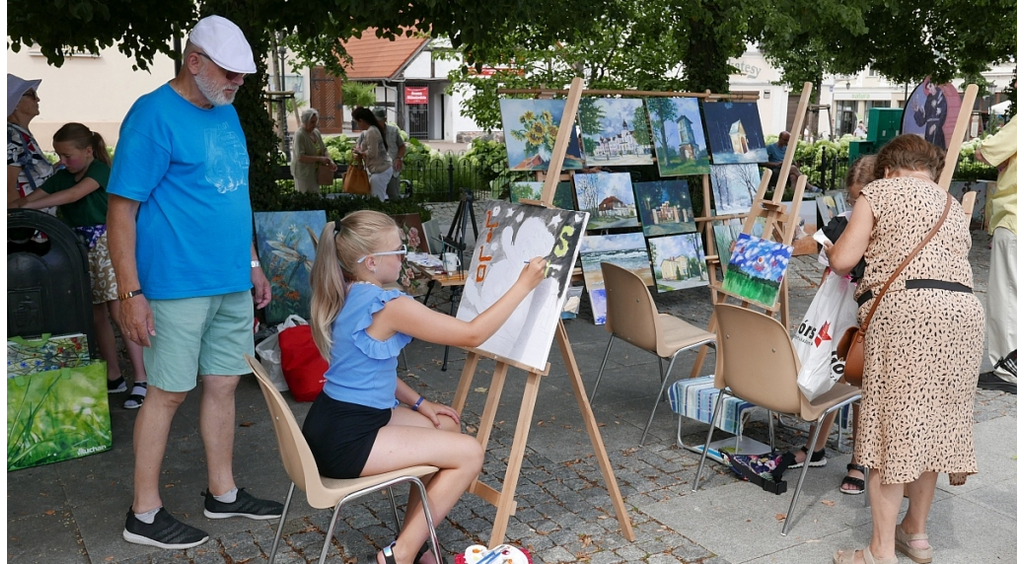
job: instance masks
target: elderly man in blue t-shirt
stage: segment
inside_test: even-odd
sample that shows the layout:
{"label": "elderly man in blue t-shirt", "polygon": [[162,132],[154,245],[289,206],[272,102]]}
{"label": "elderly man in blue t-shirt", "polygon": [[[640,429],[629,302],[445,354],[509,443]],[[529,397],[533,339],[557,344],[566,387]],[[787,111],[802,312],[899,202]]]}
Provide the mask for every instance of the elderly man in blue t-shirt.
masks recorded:
{"label": "elderly man in blue t-shirt", "polygon": [[253,301],[260,309],[270,303],[270,286],[259,265],[253,243],[248,181],[249,159],[244,135],[232,101],[246,74],[256,71],[251,49],[239,27],[220,16],[210,16],[196,23],[183,52],[183,67],[174,79],[135,102],[123,122],[109,186],[108,238],[121,300],[120,326],[124,337],[143,346],[150,387],[134,427],[134,496],[122,536],[128,542],[178,550],[208,541],[207,533],[178,521],[161,505],[160,470],[174,413],[201,376],[200,428],[207,462],[208,486],[203,511],[208,518],[246,517],[261,520],[280,518],[283,507],[279,502],[260,500],[235,486],[232,468],[235,411],[234,394],[241,375],[249,372],[242,355],[253,351]]}
{"label": "elderly man in blue t-shirt", "polygon": [[[779,135],[777,142],[766,147],[768,158],[768,162],[764,165],[773,170],[773,177],[777,177],[776,173],[781,171],[787,148],[790,138],[790,134],[786,131],[782,131]],[[788,186],[795,187],[797,179],[801,176],[801,172],[797,166],[791,164],[788,173]],[[808,183],[805,190],[809,192],[818,192],[818,188]]]}

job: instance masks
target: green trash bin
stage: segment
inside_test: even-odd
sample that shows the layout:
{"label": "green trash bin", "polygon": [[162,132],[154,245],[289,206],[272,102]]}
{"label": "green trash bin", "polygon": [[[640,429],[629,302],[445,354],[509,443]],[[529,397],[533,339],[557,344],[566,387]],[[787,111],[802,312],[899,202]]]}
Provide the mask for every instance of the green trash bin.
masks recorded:
{"label": "green trash bin", "polygon": [[874,143],[870,141],[851,141],[849,144],[849,164],[851,165],[860,157],[866,155],[873,154],[876,152]]}
{"label": "green trash bin", "polygon": [[893,138],[900,134],[903,111],[903,108],[870,108],[868,111],[868,124],[867,141],[874,143],[875,149],[880,148]]}

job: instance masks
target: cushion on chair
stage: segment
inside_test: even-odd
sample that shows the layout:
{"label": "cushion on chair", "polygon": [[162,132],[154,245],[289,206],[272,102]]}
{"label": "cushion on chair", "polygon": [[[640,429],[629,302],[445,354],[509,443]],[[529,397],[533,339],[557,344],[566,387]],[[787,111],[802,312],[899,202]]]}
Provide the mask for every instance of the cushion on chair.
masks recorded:
{"label": "cushion on chair", "polygon": [[[676,381],[668,390],[670,404],[672,411],[679,415],[710,424],[720,390],[714,387],[714,375]],[[724,431],[734,434],[741,434],[743,415],[758,406],[732,396],[727,396],[723,406],[723,414],[716,426]]]}

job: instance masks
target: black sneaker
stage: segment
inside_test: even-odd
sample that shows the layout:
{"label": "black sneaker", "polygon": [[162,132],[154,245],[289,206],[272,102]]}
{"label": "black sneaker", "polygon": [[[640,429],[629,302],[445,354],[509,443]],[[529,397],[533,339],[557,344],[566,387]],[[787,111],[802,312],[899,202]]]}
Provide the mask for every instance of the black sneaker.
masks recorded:
{"label": "black sneaker", "polygon": [[107,388],[108,394],[112,394],[121,393],[127,391],[127,386],[125,381],[123,377],[119,377],[118,379],[113,381],[107,379]]}
{"label": "black sneaker", "polygon": [[209,538],[207,533],[179,521],[163,508],[159,509],[152,524],[146,524],[136,518],[134,513],[130,508],[127,514],[123,537],[127,542],[143,545],[153,546],[164,549],[185,549],[197,546],[206,542]]}
{"label": "black sneaker", "polygon": [[234,517],[244,517],[256,520],[267,520],[279,518],[283,512],[283,505],[279,502],[258,499],[245,492],[244,488],[238,488],[235,503],[224,503],[219,501],[207,490],[202,494],[205,498],[204,513],[209,519],[220,519]]}
{"label": "black sneaker", "polygon": [[977,387],[982,389],[1000,391],[1016,395],[1017,391],[1017,384],[1002,379],[993,372],[980,373]]}

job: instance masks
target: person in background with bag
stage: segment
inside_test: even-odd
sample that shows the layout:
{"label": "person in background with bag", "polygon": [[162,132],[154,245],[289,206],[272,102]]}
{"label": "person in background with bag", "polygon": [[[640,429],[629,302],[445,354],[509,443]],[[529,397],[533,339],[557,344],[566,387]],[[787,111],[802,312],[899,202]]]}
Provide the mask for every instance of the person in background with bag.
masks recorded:
{"label": "person in background with bag", "polygon": [[352,118],[364,132],[353,151],[357,161],[363,164],[369,177],[371,195],[383,201],[388,201],[387,188],[394,172],[392,159],[389,153],[389,147],[386,140],[386,127],[368,108],[358,107],[352,111]]}
{"label": "person in background with bag", "polygon": [[386,132],[385,139],[388,149],[388,153],[393,162],[393,167],[392,177],[389,181],[387,188],[388,200],[397,200],[400,196],[400,183],[399,176],[404,165],[404,159],[407,149],[406,145],[402,137],[402,133],[398,127],[386,122],[386,109],[382,107],[378,107],[373,110],[374,115],[380,122],[386,124]]}
{"label": "person in background with bag", "polygon": [[[933,554],[925,529],[939,473],[948,473],[951,486],[965,483],[967,476],[978,471],[973,442],[973,402],[984,343],[984,310],[972,290],[973,276],[968,257],[971,241],[967,216],[957,209],[950,214],[951,195],[936,183],[944,164],[944,151],[917,135],[903,134],[890,141],[877,155],[876,174],[880,179],[863,188],[845,232],[835,245],[824,244],[832,269],[839,274],[847,274],[863,257],[868,264],[857,292],[861,324],[876,300],[880,301],[867,328],[864,346],[863,396],[855,450],[856,458],[870,470],[868,479],[873,525],[870,545],[861,551],[837,551],[832,561],[843,564],[866,562],[897,563],[896,549],[920,563],[931,562]],[[916,245],[925,240],[937,224],[940,229],[898,274],[883,296],[875,297]],[[900,524],[896,524],[905,488],[910,501],[908,511]]]}
{"label": "person in background with bag", "polygon": [[317,128],[319,117],[318,110],[311,108],[306,108],[300,114],[301,127],[296,131],[293,140],[293,158],[291,164],[291,170],[297,192],[318,194],[320,191],[318,177],[318,169],[325,168],[332,172],[337,170],[337,166],[327,154],[327,150],[321,134]]}
{"label": "person in background with bag", "polygon": [[[7,142],[8,204],[21,197],[25,197],[42,185],[54,172],[54,168],[46,159],[38,143],[28,128],[29,124],[40,112],[38,90],[41,80],[25,80],[12,74],[7,74],[7,109],[8,113]],[[51,215],[55,215],[55,207],[42,210]]]}
{"label": "person in background with bag", "polygon": [[[524,298],[542,281],[546,265],[544,258],[533,258],[523,269],[517,281],[504,296],[469,323],[435,311],[397,290],[382,289],[398,279],[406,249],[400,230],[392,218],[376,211],[362,210],[328,224],[322,232],[310,278],[313,291],[311,328],[319,353],[329,362],[324,389],[311,406],[302,429],[322,475],[343,479],[378,474],[418,464],[434,465],[441,469],[426,482],[432,516],[439,524],[481,470],[484,453],[477,439],[461,433],[459,415],[448,406],[426,400],[396,375],[397,355],[414,338],[449,346],[478,346],[498,330]],[[396,540],[376,555],[379,564],[431,564],[433,560],[424,543],[429,533],[423,519],[407,519]],[[405,514],[416,515],[421,500],[413,489]]]}
{"label": "person in background with bag", "polygon": [[[848,205],[851,209],[859,197],[864,186],[877,179],[875,170],[876,160],[875,155],[861,156],[853,163],[848,171],[846,179]],[[810,445],[810,434],[807,444],[794,454],[795,463],[789,469],[801,468],[806,459],[808,451],[812,453],[809,467],[824,467],[828,463],[824,449],[829,434],[822,432],[816,445]],[[863,493],[865,488],[864,475],[865,470],[854,454],[847,466],[847,473],[840,485],[840,491],[845,494],[857,495]],[[837,242],[847,226],[851,211],[846,211],[831,220],[822,230],[832,243]],[[851,283],[859,283],[867,266],[863,257],[849,274]],[[830,343],[832,351],[846,327],[834,327],[829,328]],[[859,404],[853,404],[852,411],[853,440],[856,441],[859,413]],[[831,428],[836,415],[832,414],[823,421],[825,428]],[[822,287],[829,276],[838,276],[827,267],[822,278]],[[822,252],[823,260],[828,263],[827,255]],[[855,311],[857,307],[855,302],[852,305]]]}
{"label": "person in background with bag", "polygon": [[[110,318],[119,319],[118,289],[110,256],[106,227],[108,200],[106,189],[109,180],[111,160],[102,136],[80,123],[67,123],[53,135],[53,147],[64,167],[27,196],[16,200],[9,206],[33,209],[42,209],[58,205],[63,219],[87,245],[93,307],[93,322],[100,354],[107,364],[107,391],[112,394],[126,391],[127,387],[119,366],[116,341]],[[123,404],[127,410],[141,407],[147,392],[147,375],[144,367],[142,348],[130,339],[123,339],[133,368],[134,381],[130,396]]]}

